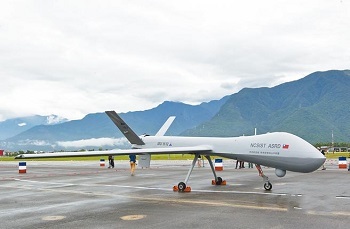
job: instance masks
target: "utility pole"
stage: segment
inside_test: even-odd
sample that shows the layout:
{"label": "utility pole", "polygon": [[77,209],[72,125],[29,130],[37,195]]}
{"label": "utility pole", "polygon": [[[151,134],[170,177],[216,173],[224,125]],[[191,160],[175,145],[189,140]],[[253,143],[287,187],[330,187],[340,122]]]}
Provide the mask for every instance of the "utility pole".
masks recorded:
{"label": "utility pole", "polygon": [[333,153],[333,155],[335,150],[334,147],[334,138],[333,129],[332,131],[332,143]]}

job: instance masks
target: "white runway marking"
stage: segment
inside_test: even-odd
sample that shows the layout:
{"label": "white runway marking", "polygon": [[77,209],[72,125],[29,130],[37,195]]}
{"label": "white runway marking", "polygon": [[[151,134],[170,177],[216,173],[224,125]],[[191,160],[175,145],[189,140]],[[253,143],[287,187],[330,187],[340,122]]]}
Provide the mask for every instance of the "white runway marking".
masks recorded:
{"label": "white runway marking", "polygon": [[349,199],[350,201],[350,196],[336,196],[337,199]]}
{"label": "white runway marking", "polygon": [[137,174],[138,177],[148,177],[157,176],[157,174]]}
{"label": "white runway marking", "polygon": [[[53,182],[35,181],[29,180],[15,179],[13,180],[24,182],[33,183],[37,183],[55,185],[62,186],[60,187],[76,186],[93,187],[91,186],[100,187],[104,186],[107,187],[111,187],[126,188],[131,189],[129,188],[135,189],[152,190],[169,191],[173,192],[174,191],[170,188],[149,187],[139,186],[121,185],[117,185],[97,184],[75,184],[69,183]],[[223,193],[244,194],[265,195],[280,196],[284,196],[289,195],[285,193],[281,193],[261,192],[251,192],[247,191],[221,190],[198,190],[192,189],[191,192],[210,193]]]}
{"label": "white runway marking", "polygon": [[67,217],[63,216],[46,216],[42,218],[42,220],[49,221],[54,221],[61,220]]}
{"label": "white runway marking", "polygon": [[83,195],[96,196],[100,196],[117,197],[125,199],[127,198],[132,199],[136,199],[140,201],[164,202],[182,204],[194,204],[211,206],[220,207],[232,207],[236,208],[255,209],[261,210],[280,211],[287,211],[288,209],[284,207],[275,206],[263,206],[244,204],[235,203],[231,203],[226,201],[224,202],[205,200],[189,200],[181,199],[161,198],[157,197],[157,198],[138,196],[127,195],[99,192],[78,191],[76,190],[61,190],[49,188],[45,188],[23,187],[14,187],[19,189],[34,190],[45,191],[47,192],[66,193]]}
{"label": "white runway marking", "polygon": [[[6,186],[10,188],[45,191],[47,192],[68,193],[81,195],[98,196],[121,197],[124,199],[127,198],[132,199],[136,199],[142,201],[164,202],[184,204],[195,204],[213,206],[220,207],[229,207],[251,209],[263,210],[278,211],[288,211],[288,208],[279,206],[258,206],[253,203],[249,204],[234,203],[225,201],[224,202],[207,200],[194,200],[186,199],[166,198],[139,196],[135,196],[124,194],[118,194],[102,192],[96,191],[98,192],[85,191],[73,190],[65,189],[61,190],[51,187],[46,188],[42,188],[31,185],[25,186]],[[110,187],[129,188],[149,190],[173,191],[170,189],[151,187],[132,186],[126,185],[112,185],[80,184],[76,184],[56,182],[47,182],[16,179],[14,179],[17,181],[31,183],[35,183],[55,185],[70,186],[74,185],[75,186],[92,187],[90,186],[101,187]],[[284,193],[254,192],[235,191],[203,190],[192,190],[192,192],[207,193],[224,193],[245,194],[262,195],[285,196],[289,195],[292,196],[301,196],[301,194],[296,194],[296,195]],[[307,214],[312,215],[320,215],[343,216],[350,217],[350,212],[336,211],[331,212],[313,211],[306,211]],[[42,220],[60,220],[60,216],[47,216],[48,218]],[[350,199],[350,196],[338,196],[335,198],[343,198]],[[302,210],[302,207],[294,207],[295,210]]]}

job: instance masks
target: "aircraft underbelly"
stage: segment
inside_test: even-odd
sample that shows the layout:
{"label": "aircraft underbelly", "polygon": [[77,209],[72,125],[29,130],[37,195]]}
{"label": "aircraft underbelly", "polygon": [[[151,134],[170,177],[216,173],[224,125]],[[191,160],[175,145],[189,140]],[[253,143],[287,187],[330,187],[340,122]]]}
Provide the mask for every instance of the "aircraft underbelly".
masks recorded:
{"label": "aircraft underbelly", "polygon": [[296,172],[301,172],[306,173],[314,171],[321,167],[324,162],[326,158],[318,158],[320,159],[312,158],[301,158],[291,157],[271,156],[265,156],[253,155],[255,156],[247,155],[242,155],[236,154],[233,158],[233,154],[221,154],[221,156],[234,159],[242,160],[248,162],[265,166],[270,167]]}

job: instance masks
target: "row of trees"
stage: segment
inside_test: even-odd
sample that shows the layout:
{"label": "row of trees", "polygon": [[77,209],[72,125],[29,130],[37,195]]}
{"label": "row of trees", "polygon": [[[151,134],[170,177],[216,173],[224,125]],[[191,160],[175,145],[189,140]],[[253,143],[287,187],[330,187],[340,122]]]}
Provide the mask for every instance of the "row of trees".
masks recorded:
{"label": "row of trees", "polygon": [[[40,151],[36,151],[28,150],[26,151],[20,150],[18,151],[12,152],[8,151],[4,152],[4,155],[7,156],[16,156],[22,154],[31,154],[44,153],[46,152]],[[96,150],[94,149],[85,150],[87,149],[81,149],[79,150],[74,150],[77,152],[94,151]],[[100,151],[105,150],[101,148],[100,148],[97,150]],[[58,152],[65,152],[62,150],[60,151]],[[106,150],[108,150],[108,149],[104,149]]]}
{"label": "row of trees", "polygon": [[343,147],[350,148],[350,143],[340,142],[342,143],[336,143],[332,144],[331,142],[327,142],[325,143],[322,142],[314,144],[315,147],[329,146],[330,147]]}

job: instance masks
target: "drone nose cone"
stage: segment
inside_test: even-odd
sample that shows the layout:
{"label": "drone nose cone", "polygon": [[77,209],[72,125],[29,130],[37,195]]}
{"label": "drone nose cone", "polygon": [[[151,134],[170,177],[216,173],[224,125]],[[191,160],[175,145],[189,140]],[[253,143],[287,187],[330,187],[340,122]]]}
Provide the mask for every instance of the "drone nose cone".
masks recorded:
{"label": "drone nose cone", "polygon": [[317,158],[315,161],[316,161],[315,164],[318,165],[318,168],[324,164],[326,160],[326,156],[325,158],[322,154],[322,157]]}
{"label": "drone nose cone", "polygon": [[312,158],[308,159],[310,163],[308,167],[310,172],[314,171],[318,169],[323,165],[326,160],[326,157],[317,150],[318,151],[314,151],[313,156]]}

